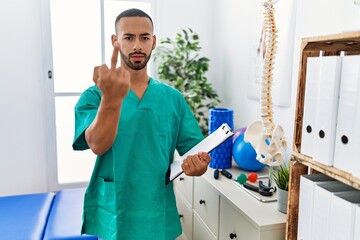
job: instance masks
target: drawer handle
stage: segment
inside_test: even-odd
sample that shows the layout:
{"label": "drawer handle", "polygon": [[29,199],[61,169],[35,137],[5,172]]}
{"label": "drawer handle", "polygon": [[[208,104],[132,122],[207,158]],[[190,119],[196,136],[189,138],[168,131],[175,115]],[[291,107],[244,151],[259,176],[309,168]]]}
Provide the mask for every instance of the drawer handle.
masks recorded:
{"label": "drawer handle", "polygon": [[180,181],[186,180],[183,178],[185,177],[180,177],[179,180]]}
{"label": "drawer handle", "polygon": [[179,218],[182,218],[185,217],[181,214],[179,214]]}
{"label": "drawer handle", "polygon": [[232,239],[233,239],[237,237],[236,233],[230,233],[229,235],[231,240]]}
{"label": "drawer handle", "polygon": [[204,204],[205,206],[205,200],[200,200],[199,202],[200,204]]}

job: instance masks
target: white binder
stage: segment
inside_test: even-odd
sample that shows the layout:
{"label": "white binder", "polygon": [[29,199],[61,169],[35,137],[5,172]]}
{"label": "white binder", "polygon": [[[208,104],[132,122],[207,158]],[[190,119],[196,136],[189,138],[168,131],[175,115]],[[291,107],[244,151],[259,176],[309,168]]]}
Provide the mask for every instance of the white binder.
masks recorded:
{"label": "white binder", "polygon": [[328,239],[329,237],[330,218],[330,214],[332,195],[336,193],[348,191],[354,191],[355,189],[343,183],[336,181],[331,182],[326,182],[318,183],[315,185],[313,201],[313,209],[311,233],[311,239]]}
{"label": "white binder", "polygon": [[302,128],[302,134],[301,153],[311,157],[313,156],[313,147],[314,131],[314,127],[316,111],[316,102],[319,80],[321,60],[321,57],[307,57],[306,80],[305,92],[304,105],[304,110]]}
{"label": "white binder", "polygon": [[341,68],[341,64],[342,56],[325,56],[327,57],[322,57],[317,99],[316,102],[316,109],[315,125],[314,129],[315,131],[313,159],[321,163],[327,165],[332,166],[334,161],[334,152],[336,128],[339,92]]}
{"label": "white binder", "polygon": [[360,205],[357,205],[356,208],[355,218],[354,233],[354,238],[352,239],[356,240],[360,239]]}
{"label": "white binder", "polygon": [[321,174],[313,174],[311,175],[302,175],[300,179],[300,191],[299,200],[298,223],[298,234],[297,238],[300,240],[307,240],[311,239],[311,232],[313,205],[313,200],[315,184],[318,182],[324,182],[335,181],[327,175]]}
{"label": "white binder", "polygon": [[338,115],[338,120],[335,144],[335,149],[334,166],[350,173],[354,176],[360,178],[360,160],[358,152],[360,148],[360,55],[355,55],[353,56],[344,56],[342,69]]}
{"label": "white binder", "polygon": [[332,197],[330,217],[329,239],[332,240],[347,239],[351,240],[353,239],[355,220],[355,215],[356,207],[360,202],[360,191],[353,191],[355,192],[350,192],[334,194]]}

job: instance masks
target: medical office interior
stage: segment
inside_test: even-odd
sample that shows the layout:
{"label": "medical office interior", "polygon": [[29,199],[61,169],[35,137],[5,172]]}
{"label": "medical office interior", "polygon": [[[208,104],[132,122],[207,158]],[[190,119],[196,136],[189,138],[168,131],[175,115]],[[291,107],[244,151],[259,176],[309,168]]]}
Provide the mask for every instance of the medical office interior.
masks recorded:
{"label": "medical office interior", "polygon": [[[9,214],[9,208],[1,203],[3,198],[53,192],[55,200],[58,191],[86,188],[96,156],[89,151],[75,152],[71,149],[74,127],[73,108],[81,92],[93,84],[92,79],[93,67],[108,61],[111,53],[110,37],[113,32],[113,21],[118,13],[129,6],[143,9],[152,16],[158,41],[167,37],[173,38],[179,31],[190,28],[200,36],[201,55],[210,58],[207,78],[220,97],[221,102],[218,107],[233,110],[234,131],[248,126],[253,122],[261,119],[260,104],[260,84],[262,64],[258,57],[264,18],[263,0],[127,0],[1,0],[0,5],[0,44],[1,102],[0,147],[2,156],[0,160],[0,220],[3,211]],[[301,59],[303,51],[301,45],[304,38],[319,39],[323,36],[333,36],[337,39],[344,37],[353,58],[346,60],[346,54],[337,49],[335,54],[331,54],[334,61],[326,61],[327,56],[322,56],[324,65],[329,64],[327,77],[341,79],[345,76],[355,79],[350,87],[354,101],[351,114],[341,108],[341,99],[333,104],[327,99],[330,113],[336,107],[338,115],[344,110],[348,117],[347,125],[355,124],[352,130],[355,146],[351,154],[346,150],[343,156],[356,159],[350,164],[336,166],[334,162],[313,163],[310,157],[305,157],[317,174],[312,174],[295,160],[299,171],[308,176],[294,179],[290,187],[286,214],[277,209],[276,193],[272,195],[271,200],[238,186],[233,180],[243,172],[247,177],[249,172],[242,170],[234,161],[228,170],[232,175],[232,180],[220,175],[218,180],[213,178],[214,169],[210,168],[203,176],[194,178],[181,175],[174,183],[179,213],[183,227],[183,233],[178,239],[197,240],[220,239],[267,239],[352,239],[360,240],[360,172],[359,156],[355,151],[360,143],[360,102],[359,98],[360,70],[360,2],[356,0],[274,0],[275,21],[278,32],[277,48],[273,75],[272,98],[274,122],[283,128],[287,145],[284,155],[285,163],[293,162],[294,133],[303,131],[294,129],[300,107],[305,104],[305,109],[300,111],[304,124],[307,106],[313,105],[306,102],[307,91],[312,88],[299,89],[299,76],[303,74],[305,79],[312,74],[305,75]],[[307,73],[317,65],[316,60],[324,53],[321,47],[332,45],[330,37],[327,45],[323,42],[315,47],[316,51],[320,51],[319,56],[308,56]],[[29,210],[38,220],[32,223],[26,231],[30,233],[39,227],[42,237],[46,230],[41,216],[37,216],[36,210]],[[80,217],[67,220],[73,226],[81,226],[81,210],[74,205],[72,211]],[[157,78],[157,63],[150,60],[150,75]],[[268,175],[268,166],[258,171],[257,176]],[[305,97],[305,103],[297,103],[299,90]],[[341,118],[331,114],[332,119],[322,119],[330,124]],[[301,146],[315,145],[303,136]],[[66,230],[60,229],[52,231],[66,238]],[[76,202],[81,205],[82,195],[74,194],[77,198]],[[337,96],[342,93],[341,85],[333,82],[338,88]],[[6,226],[6,231],[20,229],[14,226]],[[26,209],[12,214],[18,216],[26,213]],[[334,149],[336,128],[332,128],[333,135]],[[5,227],[0,225],[0,232],[6,232]],[[341,196],[335,192],[348,192]],[[323,50],[332,52],[328,46]],[[334,91],[331,87],[323,91]],[[317,190],[321,196],[315,197]],[[320,208],[324,214],[319,214]]]}

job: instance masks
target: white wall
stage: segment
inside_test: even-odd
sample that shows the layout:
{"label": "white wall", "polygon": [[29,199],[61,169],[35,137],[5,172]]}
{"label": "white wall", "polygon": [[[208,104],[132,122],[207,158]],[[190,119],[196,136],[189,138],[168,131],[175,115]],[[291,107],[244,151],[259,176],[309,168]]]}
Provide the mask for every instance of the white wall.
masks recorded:
{"label": "white wall", "polygon": [[[46,156],[54,156],[53,149],[46,143],[52,138],[46,130],[46,126],[50,120],[48,113],[54,112],[45,110],[45,95],[53,93],[45,92],[47,81],[47,61],[51,56],[43,56],[44,47],[47,43],[42,42],[41,32],[44,14],[40,7],[47,4],[48,0],[2,0],[0,4],[0,71],[1,79],[0,96],[1,120],[0,125],[0,195],[6,195],[37,192],[49,190],[47,177],[49,162]],[[248,99],[247,92],[248,80],[251,76],[250,71],[251,63],[250,59],[251,33],[252,29],[251,21],[253,14],[253,0],[156,0],[156,32],[159,39],[163,37],[172,36],[181,29],[189,27],[199,33],[204,55],[211,59],[208,76],[222,99],[222,107],[234,108],[235,114],[235,128],[246,126],[253,121],[259,119],[259,101]],[[360,29],[359,9],[353,5],[353,0],[298,0],[296,15],[296,22],[294,33],[293,59],[283,66],[276,66],[277,70],[292,66],[291,91],[291,102],[289,107],[274,107],[275,122],[284,126],[289,142],[289,152],[292,144],[294,112],[295,105],[300,43],[300,38],[306,36],[313,36],[340,32],[346,30]]]}
{"label": "white wall", "polygon": [[[220,95],[222,102],[220,107],[226,107],[234,109],[234,122],[235,128],[246,127],[252,122],[260,119],[259,101],[250,99],[247,94],[249,81],[253,76],[251,71],[253,62],[251,48],[253,39],[252,35],[254,15],[262,17],[262,12],[257,12],[262,1],[244,0],[202,0],[196,1],[163,0],[156,3],[160,5],[156,9],[156,21],[158,38],[173,36],[180,30],[189,26],[199,33],[204,55],[210,58],[210,69],[208,73],[208,78]],[[274,81],[286,81],[285,87],[281,90],[288,92],[279,92],[273,96],[275,103],[282,94],[286,97],[290,96],[288,107],[273,105],[275,124],[283,125],[288,143],[286,155],[287,160],[289,160],[292,148],[294,122],[301,38],[313,36],[340,33],[344,31],[360,31],[360,7],[354,5],[354,0],[292,0],[293,4],[285,4],[281,2],[274,5],[275,11],[275,17],[282,16],[275,19],[280,35],[289,30],[288,39],[284,42],[279,40],[278,53],[283,55],[275,60],[275,71],[289,71],[289,75],[274,73]],[[292,51],[292,54],[284,55],[284,51]],[[289,11],[287,15],[279,11]],[[290,25],[291,29],[287,29]]]}
{"label": "white wall", "polygon": [[36,192],[47,190],[46,159],[45,123],[44,110],[44,90],[43,86],[44,76],[42,69],[42,51],[40,25],[40,10],[38,0],[20,0],[16,1],[6,0],[0,2],[0,30],[1,34],[0,41],[0,73],[1,77],[0,98],[1,119],[0,126],[0,196],[5,195]]}
{"label": "white wall", "polygon": [[[223,101],[223,105],[234,109],[235,113],[235,128],[248,126],[253,120],[260,120],[259,101],[252,100],[247,97],[247,87],[248,81],[252,76],[250,71],[252,62],[250,53],[252,25],[251,24],[252,15],[257,14],[253,12],[255,2],[251,0],[221,0],[217,10],[217,18],[219,29],[219,39],[213,47],[219,49],[218,53],[216,57],[221,59],[222,83],[226,87],[220,92]],[[282,107],[274,106],[274,116],[275,124],[283,125],[288,142],[287,159],[289,159],[292,148],[294,115],[296,100],[296,96],[300,51],[300,42],[302,37],[307,37],[320,35],[340,33],[344,31],[355,30],[360,31],[360,8],[354,5],[354,0],[334,0],[330,1],[324,0],[293,0],[296,3],[294,15],[288,21],[295,20],[294,29],[294,39],[288,39],[293,42],[293,58],[284,63],[284,65],[277,65],[277,60],[275,60],[275,69],[285,70],[292,67],[292,77],[286,80],[291,82],[289,90],[291,92],[290,107]],[[279,14],[276,11],[283,10],[275,4],[275,14]],[[280,29],[280,23],[277,23],[279,32],[285,29]],[[279,50],[284,46],[279,44]],[[258,0],[258,5],[262,2]],[[284,0],[280,0],[279,4]]]}
{"label": "white wall", "polygon": [[[261,120],[260,115],[260,108],[259,101],[250,99],[247,91],[252,90],[248,85],[253,77],[252,66],[253,52],[251,52],[254,39],[252,35],[254,31],[253,27],[257,27],[252,22],[254,19],[254,15],[262,17],[262,7],[260,7],[260,12],[254,12],[255,10],[259,11],[257,4],[261,5],[260,1],[245,0],[241,1],[227,0],[222,2],[219,9],[220,16],[219,20],[221,23],[220,33],[221,39],[217,46],[222,49],[219,55],[222,58],[223,76],[225,88],[222,93],[224,105],[234,109],[235,115],[235,128],[245,127],[255,120]],[[293,116],[294,96],[292,95],[290,100],[289,107],[283,107],[273,106],[275,124],[283,125],[288,142],[287,159],[289,159],[291,147],[293,127]],[[284,65],[280,66],[278,63],[279,58],[275,58],[275,71],[280,69],[287,70],[292,68],[292,58],[287,61],[283,61]],[[290,81],[290,88],[292,82],[291,75],[289,79],[279,79],[283,81]],[[295,20],[294,16],[285,20],[290,22]],[[280,23],[277,23],[279,34],[283,30],[279,28]],[[279,80],[274,73],[274,82]],[[279,53],[283,45],[278,44]],[[277,10],[276,4],[274,9]],[[291,37],[288,41],[292,41]]]}
{"label": "white wall", "polygon": [[209,79],[220,93],[223,88],[221,72],[222,69],[217,66],[220,64],[217,54],[219,49],[217,47],[217,39],[218,29],[217,25],[219,25],[217,7],[220,1],[216,0],[182,0],[184,1],[176,0],[156,0],[157,5],[155,9],[156,13],[155,20],[156,29],[155,29],[158,41],[167,37],[175,37],[177,33],[184,29],[190,28],[194,31],[199,34],[200,40],[200,44],[202,48],[201,53],[210,59],[209,68],[207,75]]}

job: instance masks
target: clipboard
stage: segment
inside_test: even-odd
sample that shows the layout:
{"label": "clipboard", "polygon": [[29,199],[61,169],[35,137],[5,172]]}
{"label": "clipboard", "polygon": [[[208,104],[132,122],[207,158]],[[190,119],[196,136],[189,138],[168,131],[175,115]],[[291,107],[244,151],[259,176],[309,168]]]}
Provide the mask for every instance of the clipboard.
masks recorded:
{"label": "clipboard", "polygon": [[181,166],[184,160],[187,156],[192,155],[198,154],[200,152],[205,152],[209,153],[218,146],[229,138],[234,134],[231,128],[225,123],[223,123],[220,127],[200,142],[183,155],[181,157],[179,160],[176,160],[170,165],[166,175],[165,184],[167,185],[177,177],[183,173]]}

